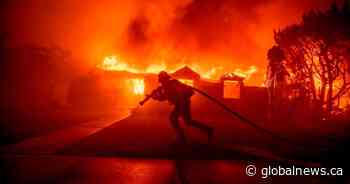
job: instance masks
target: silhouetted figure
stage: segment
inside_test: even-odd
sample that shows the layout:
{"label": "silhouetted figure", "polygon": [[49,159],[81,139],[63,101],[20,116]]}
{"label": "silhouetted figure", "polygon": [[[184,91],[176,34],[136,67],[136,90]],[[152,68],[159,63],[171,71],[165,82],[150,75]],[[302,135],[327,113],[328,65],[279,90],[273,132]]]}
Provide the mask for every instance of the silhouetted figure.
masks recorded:
{"label": "silhouetted figure", "polygon": [[163,101],[167,100],[174,105],[174,108],[170,115],[170,121],[173,127],[176,131],[178,139],[183,143],[187,143],[185,135],[184,130],[179,124],[179,117],[182,117],[185,123],[198,129],[203,132],[207,133],[209,142],[211,140],[213,133],[213,128],[210,127],[192,119],[191,114],[191,97],[193,96],[194,92],[192,88],[182,83],[177,80],[171,78],[166,72],[163,71],[158,74],[158,80],[161,85],[152,95],[152,98],[159,101]]}

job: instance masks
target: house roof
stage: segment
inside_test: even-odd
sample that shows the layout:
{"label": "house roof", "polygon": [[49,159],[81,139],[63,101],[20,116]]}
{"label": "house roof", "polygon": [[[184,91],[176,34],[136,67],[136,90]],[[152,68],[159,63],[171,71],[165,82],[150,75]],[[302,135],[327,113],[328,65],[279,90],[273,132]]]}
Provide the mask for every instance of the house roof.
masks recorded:
{"label": "house roof", "polygon": [[176,71],[171,75],[176,78],[189,79],[194,80],[198,80],[200,79],[200,75],[199,74],[195,72],[187,66],[184,66],[184,67]]}

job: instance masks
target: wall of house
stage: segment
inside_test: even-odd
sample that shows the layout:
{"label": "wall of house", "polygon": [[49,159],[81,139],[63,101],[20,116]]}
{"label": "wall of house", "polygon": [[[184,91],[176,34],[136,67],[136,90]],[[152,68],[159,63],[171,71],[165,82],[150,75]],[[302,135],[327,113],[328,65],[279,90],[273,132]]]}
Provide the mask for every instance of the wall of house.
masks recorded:
{"label": "wall of house", "polygon": [[[253,119],[262,119],[266,118],[267,114],[268,106],[268,102],[267,89],[263,87],[251,87],[241,86],[241,91],[239,99],[227,99],[223,98],[223,84],[220,82],[215,82],[197,81],[195,83],[195,87],[205,92],[209,95],[217,99],[232,109],[244,115]],[[199,95],[195,95],[193,102],[194,108],[200,111],[205,111],[213,113],[222,111],[219,107],[209,100]]]}

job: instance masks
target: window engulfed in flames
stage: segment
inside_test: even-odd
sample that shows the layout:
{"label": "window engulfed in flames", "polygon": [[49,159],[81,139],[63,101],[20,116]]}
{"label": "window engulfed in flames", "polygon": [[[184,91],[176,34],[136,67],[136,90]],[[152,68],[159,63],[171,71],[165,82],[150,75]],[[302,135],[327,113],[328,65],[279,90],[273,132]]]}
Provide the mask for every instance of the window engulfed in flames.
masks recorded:
{"label": "window engulfed in flames", "polygon": [[137,78],[135,79],[130,79],[133,89],[133,93],[136,95],[144,95],[144,91],[145,87],[144,80],[142,79]]}

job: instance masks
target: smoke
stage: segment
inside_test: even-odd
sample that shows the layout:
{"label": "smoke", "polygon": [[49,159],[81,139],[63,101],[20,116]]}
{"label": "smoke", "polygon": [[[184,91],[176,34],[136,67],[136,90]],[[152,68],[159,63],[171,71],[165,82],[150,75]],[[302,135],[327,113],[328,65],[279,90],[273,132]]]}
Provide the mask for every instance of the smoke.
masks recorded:
{"label": "smoke", "polygon": [[298,21],[304,12],[314,8],[325,8],[329,5],[331,0],[323,2],[312,0],[302,2],[288,2],[280,0],[252,0],[248,1],[228,0],[212,1],[214,0],[194,0],[180,3],[176,1],[165,3],[160,1],[149,3],[139,3],[141,7],[129,24],[125,36],[129,38],[119,50],[125,54],[124,58],[127,58],[136,65],[147,65],[150,63],[157,63],[165,61],[168,65],[179,63],[185,63],[189,64],[198,63],[207,70],[211,68],[219,65],[224,68],[232,71],[238,68],[242,68],[246,69],[253,65],[258,67],[259,76],[255,76],[259,84],[263,77],[266,64],[266,52],[273,43],[273,30]]}
{"label": "smoke", "polygon": [[[165,49],[175,55],[188,58],[198,58],[202,59],[210,57],[237,58],[242,58],[249,55],[250,49],[254,50],[256,46],[252,37],[248,34],[248,30],[252,24],[256,24],[258,20],[257,8],[266,4],[270,3],[270,1],[262,0],[255,0],[242,3],[242,1],[223,0],[219,1],[205,0],[195,0],[184,4],[175,3],[175,5],[170,5],[171,9],[164,7],[163,3],[154,4],[150,5],[146,4],[141,8],[141,12],[131,21],[126,32],[127,42],[126,50],[141,54],[141,58],[148,58],[147,55],[154,55],[155,50]],[[171,12],[165,15],[156,13],[166,10]],[[164,16],[159,20],[158,16]]]}
{"label": "smoke", "polygon": [[72,51],[75,56],[91,62],[81,63],[94,65],[99,62],[107,55],[117,55],[133,65],[143,67],[153,64],[162,64],[173,65],[179,63],[194,63],[209,68],[219,65],[228,70],[234,70],[238,68],[247,69],[253,65],[257,66],[259,72],[254,83],[261,84],[266,63],[266,52],[273,43],[273,30],[298,21],[304,11],[315,8],[325,9],[333,0],[320,1],[316,0],[293,1],[273,0],[171,0],[132,0],[128,1],[114,0],[99,0],[93,1],[71,0],[54,1],[40,0],[12,0],[5,3],[2,13],[5,18],[5,31],[10,33],[13,46],[31,42],[45,44],[57,44]]}

